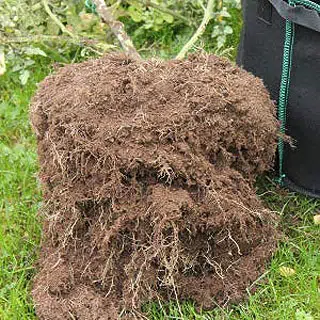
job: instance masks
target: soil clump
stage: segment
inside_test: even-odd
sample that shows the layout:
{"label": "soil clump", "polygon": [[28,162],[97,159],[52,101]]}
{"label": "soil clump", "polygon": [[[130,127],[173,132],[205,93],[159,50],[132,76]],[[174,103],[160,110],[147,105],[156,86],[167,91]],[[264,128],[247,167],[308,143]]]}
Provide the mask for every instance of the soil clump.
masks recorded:
{"label": "soil clump", "polygon": [[45,320],[69,319],[112,320],[120,318],[143,318],[140,308],[143,303],[154,300],[191,299],[200,307],[208,308],[242,300],[246,295],[246,290],[261,274],[276,248],[278,234],[275,215],[267,210],[255,194],[254,183],[256,176],[271,168],[275,154],[278,126],[275,116],[275,107],[262,81],[224,59],[211,55],[192,55],[184,61],[132,61],[123,54],[112,54],[99,59],[65,66],[42,82],[31,106],[31,121],[37,136],[41,179],[44,192],[44,233],[40,258],[32,292],[39,318]]}

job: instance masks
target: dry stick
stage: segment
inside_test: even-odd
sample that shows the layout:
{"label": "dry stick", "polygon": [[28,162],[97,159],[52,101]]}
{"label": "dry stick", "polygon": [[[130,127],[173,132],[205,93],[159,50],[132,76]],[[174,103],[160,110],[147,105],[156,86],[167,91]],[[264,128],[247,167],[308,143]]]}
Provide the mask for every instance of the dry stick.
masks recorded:
{"label": "dry stick", "polygon": [[208,23],[211,19],[212,16],[211,16],[213,9],[214,4],[214,0],[208,0],[207,7],[206,7],[203,19],[199,27],[192,37],[191,38],[184,46],[177,56],[176,59],[183,59],[188,51],[189,51],[203,33],[205,30]]}
{"label": "dry stick", "polygon": [[[50,41],[59,42],[67,42],[80,45],[81,44],[98,44],[99,42],[100,41],[96,40],[90,38],[75,36],[75,38],[70,38],[69,36],[57,35],[36,34],[34,35],[25,35],[13,37],[12,36],[8,37],[4,37],[0,35],[0,44],[15,43],[41,42],[46,42]],[[114,45],[110,45],[110,48],[116,47]]]}
{"label": "dry stick", "polygon": [[139,60],[142,58],[135,48],[129,36],[126,32],[124,28],[124,26],[121,22],[116,20],[113,15],[110,8],[107,7],[104,1],[105,0],[93,0],[94,4],[96,5],[96,9],[101,18],[108,24],[112,31],[119,41],[123,49],[130,57],[134,59]]}
{"label": "dry stick", "polygon": [[75,35],[66,28],[63,24],[53,13],[49,7],[47,0],[42,0],[42,4],[43,4],[45,10],[50,17],[60,28],[62,32],[67,34],[74,39],[75,39],[78,37]]}
{"label": "dry stick", "polygon": [[[50,42],[50,41],[59,43],[60,42],[66,43],[65,42],[80,46],[84,44],[88,46],[88,47],[92,46],[94,49],[99,44],[99,40],[92,39],[87,37],[75,36],[75,38],[72,38],[68,36],[58,35],[58,36],[42,34],[43,35],[37,34],[35,35],[22,36],[14,37],[2,37],[0,34],[0,45],[3,44],[27,43],[39,43]],[[109,44],[108,45],[109,49],[115,48],[117,46]],[[97,52],[101,55],[103,53],[101,52]]]}

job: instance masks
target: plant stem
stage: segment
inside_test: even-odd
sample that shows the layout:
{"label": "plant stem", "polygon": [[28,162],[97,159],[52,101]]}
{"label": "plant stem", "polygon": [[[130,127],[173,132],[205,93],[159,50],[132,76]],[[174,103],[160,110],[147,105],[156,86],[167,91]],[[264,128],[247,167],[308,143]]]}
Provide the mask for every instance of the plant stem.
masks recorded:
{"label": "plant stem", "polygon": [[83,41],[79,38],[78,40],[74,39],[70,39],[70,37],[61,35],[62,36],[46,35],[29,35],[27,36],[21,36],[11,37],[13,36],[4,37],[0,36],[0,44],[22,43],[29,43],[36,42],[51,41],[62,42],[67,41],[72,43],[79,44]]}
{"label": "plant stem", "polygon": [[111,8],[108,8],[105,3],[104,0],[93,0],[96,6],[96,9],[101,18],[108,24],[110,28],[113,33],[117,38],[121,45],[124,51],[132,58],[138,60],[142,59],[141,58],[140,54],[139,54],[134,46],[132,41],[128,34],[126,32],[123,24],[115,19],[111,10]]}
{"label": "plant stem", "polygon": [[191,38],[184,46],[177,56],[176,55],[176,59],[183,59],[188,51],[189,51],[201,36],[205,30],[207,25],[211,19],[212,18],[211,14],[212,14],[214,4],[214,0],[208,0],[207,7],[206,7],[203,19],[200,25],[194,34]]}
{"label": "plant stem", "polygon": [[47,0],[42,0],[42,4],[43,4],[45,10],[50,17],[60,28],[62,32],[67,34],[74,39],[78,38],[73,34],[73,33],[68,30],[58,18],[58,17],[54,15],[49,6]]}

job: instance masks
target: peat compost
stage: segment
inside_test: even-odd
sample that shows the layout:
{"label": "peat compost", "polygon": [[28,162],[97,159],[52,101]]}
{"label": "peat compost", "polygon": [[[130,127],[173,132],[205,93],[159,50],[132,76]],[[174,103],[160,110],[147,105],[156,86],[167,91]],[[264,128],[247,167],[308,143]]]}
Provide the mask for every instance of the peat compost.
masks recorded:
{"label": "peat compost", "polygon": [[266,264],[275,250],[278,236],[275,216],[265,208],[257,197],[253,186],[256,176],[270,168],[274,158],[278,128],[275,116],[275,107],[262,83],[259,79],[221,58],[211,55],[193,55],[183,61],[132,61],[123,54],[111,54],[100,59],[66,66],[42,82],[31,106],[31,120],[38,139],[38,151],[40,162],[40,177],[44,191],[44,233],[37,274],[34,281],[33,292],[37,315],[42,319],[114,320],[122,316],[128,318],[143,318],[139,311],[142,304],[150,300],[190,299],[203,308],[239,301],[245,297],[246,289],[264,270]]}

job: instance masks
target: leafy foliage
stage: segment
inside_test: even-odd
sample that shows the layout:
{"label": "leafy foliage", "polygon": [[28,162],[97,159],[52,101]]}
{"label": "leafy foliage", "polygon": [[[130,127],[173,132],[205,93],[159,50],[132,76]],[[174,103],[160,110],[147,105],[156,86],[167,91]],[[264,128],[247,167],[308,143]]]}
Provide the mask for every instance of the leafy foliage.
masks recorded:
{"label": "leafy foliage", "polygon": [[50,18],[43,5],[43,1],[35,0],[22,0],[18,2],[11,0],[4,0],[3,4],[0,8],[0,51],[5,52],[5,59],[7,64],[11,67],[11,71],[18,72],[22,84],[26,83],[30,75],[31,67],[39,57],[47,57],[50,61],[66,62],[102,53],[113,46],[106,43],[105,38],[105,26],[95,14],[86,12],[84,5],[81,1],[69,1],[51,0],[49,7],[52,12],[61,22],[74,37],[62,34],[61,29],[54,20]]}
{"label": "leafy foliage", "polygon": [[[22,85],[26,84],[36,60],[65,63],[79,61],[92,56],[96,56],[115,48],[118,44],[111,34],[106,24],[102,23],[96,14],[90,0],[19,0],[3,0],[0,9],[0,73],[4,73],[6,69],[18,73]],[[136,46],[142,53],[146,52],[164,56],[163,52],[166,52],[166,57],[175,55],[192,34],[201,21],[206,3],[201,0],[168,0],[164,1],[156,0],[108,0],[107,5],[112,7],[114,15],[124,23]],[[215,51],[223,50],[229,37],[234,36],[234,16],[239,19],[240,0],[221,0],[216,3],[212,21],[209,26],[200,46],[206,50]],[[229,13],[233,9],[233,16]],[[57,23],[56,19],[62,24]]]}
{"label": "leafy foliage", "polygon": [[[129,32],[133,37],[134,42],[138,48],[147,49],[159,46],[162,50],[171,51],[173,56],[185,44],[200,23],[206,6],[206,1],[180,0],[172,0],[162,1],[156,0],[150,1],[132,0],[122,1],[123,5],[122,8],[127,14],[122,16],[122,20],[126,25]],[[237,29],[241,19],[240,14],[240,0],[226,0],[224,1],[217,1],[212,15],[212,20],[202,41],[204,44],[200,45],[203,49],[215,52],[223,50],[227,47],[227,41],[231,36],[238,37],[234,30]],[[178,44],[177,50],[170,50],[170,46],[174,48]],[[160,10],[165,8],[165,12]]]}

